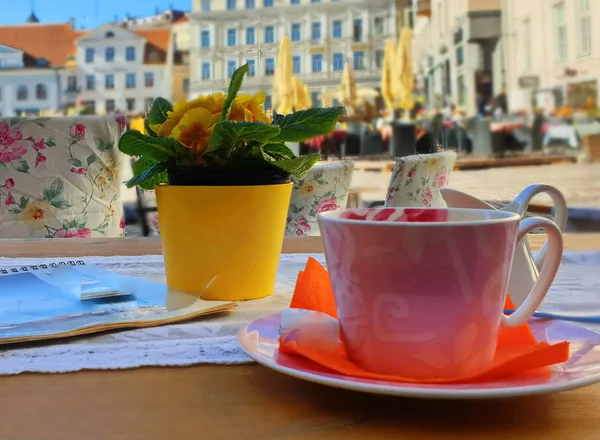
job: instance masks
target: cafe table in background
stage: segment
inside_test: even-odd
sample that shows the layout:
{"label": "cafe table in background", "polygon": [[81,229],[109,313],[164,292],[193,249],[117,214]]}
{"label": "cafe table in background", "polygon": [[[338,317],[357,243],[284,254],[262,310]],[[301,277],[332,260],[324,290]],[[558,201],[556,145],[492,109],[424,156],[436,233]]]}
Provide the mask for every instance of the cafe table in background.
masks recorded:
{"label": "cafe table in background", "polygon": [[[597,439],[600,431],[600,384],[553,395],[496,400],[462,401],[418,400],[371,395],[329,388],[291,378],[255,364],[236,365],[206,365],[184,368],[142,368],[119,371],[88,371],[66,374],[24,374],[0,377],[0,403],[2,410],[0,438],[61,440],[68,439],[199,439],[206,440],[255,439],[259,440],[324,439],[362,440],[373,439],[506,439]],[[0,256],[12,258],[31,257],[37,258],[161,254],[161,245],[158,239],[39,240],[0,240]],[[321,253],[322,249],[319,237],[286,237],[282,253]],[[565,247],[567,251],[600,251],[600,234],[566,234]],[[531,247],[538,251],[545,236],[530,236]]]}

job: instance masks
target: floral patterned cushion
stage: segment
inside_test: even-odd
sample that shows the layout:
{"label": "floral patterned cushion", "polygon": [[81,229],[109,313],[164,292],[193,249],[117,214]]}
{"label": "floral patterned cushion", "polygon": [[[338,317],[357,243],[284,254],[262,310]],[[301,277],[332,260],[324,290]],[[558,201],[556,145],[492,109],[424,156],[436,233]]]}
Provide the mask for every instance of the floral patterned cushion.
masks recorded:
{"label": "floral patterned cushion", "polygon": [[78,238],[122,236],[125,224],[120,196],[121,182],[119,177],[120,153],[117,148],[119,138],[126,125],[124,116],[107,116],[32,118],[0,118],[0,238]]}
{"label": "floral patterned cushion", "polygon": [[385,206],[394,207],[431,207],[444,208],[446,204],[438,189],[447,186],[456,161],[457,156],[455,152],[448,151],[434,154],[408,156],[399,159],[393,169],[386,199]]}
{"label": "floral patterned cushion", "polygon": [[353,162],[340,162],[334,163],[318,164],[310,170],[306,178],[301,180],[294,179],[294,183],[288,215],[286,230],[286,235],[305,236],[311,236],[320,235],[317,220],[317,214],[321,212],[342,210],[346,208],[354,167]]}

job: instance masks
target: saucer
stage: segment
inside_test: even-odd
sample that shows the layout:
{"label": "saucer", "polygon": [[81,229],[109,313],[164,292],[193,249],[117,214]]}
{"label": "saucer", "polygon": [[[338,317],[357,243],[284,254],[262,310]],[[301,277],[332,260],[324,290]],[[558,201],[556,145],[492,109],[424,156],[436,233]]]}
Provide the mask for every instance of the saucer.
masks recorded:
{"label": "saucer", "polygon": [[586,386],[600,381],[600,334],[576,325],[561,321],[535,319],[531,319],[529,324],[537,340],[552,343],[569,340],[572,354],[567,362],[552,366],[552,375],[550,379],[515,377],[500,381],[468,384],[418,384],[382,381],[351,377],[333,372],[307,359],[278,353],[278,342],[280,323],[280,314],[274,314],[250,323],[238,332],[238,340],[245,353],[257,362],[276,371],[301,379],[333,387],[375,394],[382,394],[417,398],[448,399],[484,399],[553,393]]}

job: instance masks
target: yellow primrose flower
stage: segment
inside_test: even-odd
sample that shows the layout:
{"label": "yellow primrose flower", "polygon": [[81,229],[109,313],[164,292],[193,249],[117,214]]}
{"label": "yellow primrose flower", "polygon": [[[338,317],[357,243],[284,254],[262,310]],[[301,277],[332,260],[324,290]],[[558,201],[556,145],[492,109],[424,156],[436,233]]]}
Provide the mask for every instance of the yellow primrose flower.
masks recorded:
{"label": "yellow primrose flower", "polygon": [[51,207],[50,203],[44,200],[37,200],[27,204],[20,214],[20,218],[23,223],[29,224],[39,228],[43,226],[48,218],[51,214]]}
{"label": "yellow primrose flower", "polygon": [[201,154],[206,150],[215,125],[219,120],[220,114],[213,114],[205,108],[195,108],[187,111],[178,124],[172,131],[170,136],[180,142],[179,143],[188,148],[195,154]]}
{"label": "yellow primrose flower", "polygon": [[212,96],[201,96],[188,102],[182,101],[175,104],[172,111],[167,112],[167,120],[162,125],[156,126],[151,126],[158,136],[163,137],[169,137],[174,129],[180,122],[186,113],[190,110],[200,108],[206,109],[212,113],[215,107],[215,98]]}
{"label": "yellow primrose flower", "polygon": [[236,98],[235,102],[241,104],[244,108],[250,112],[251,117],[250,122],[256,122],[271,123],[271,118],[265,113],[264,108],[264,104],[266,101],[266,94],[263,92],[259,92],[253,96],[244,94],[240,95]]}

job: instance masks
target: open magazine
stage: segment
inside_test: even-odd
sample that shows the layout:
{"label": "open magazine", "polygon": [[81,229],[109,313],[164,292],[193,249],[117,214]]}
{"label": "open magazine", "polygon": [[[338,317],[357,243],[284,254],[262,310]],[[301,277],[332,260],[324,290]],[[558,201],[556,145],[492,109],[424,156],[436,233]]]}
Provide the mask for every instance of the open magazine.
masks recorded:
{"label": "open magazine", "polygon": [[0,270],[0,344],[75,336],[114,329],[156,326],[181,321],[213,313],[236,309],[235,303],[225,302],[204,301],[194,296],[172,291],[164,284],[141,278],[117,274],[79,261],[59,264],[32,266]]}

